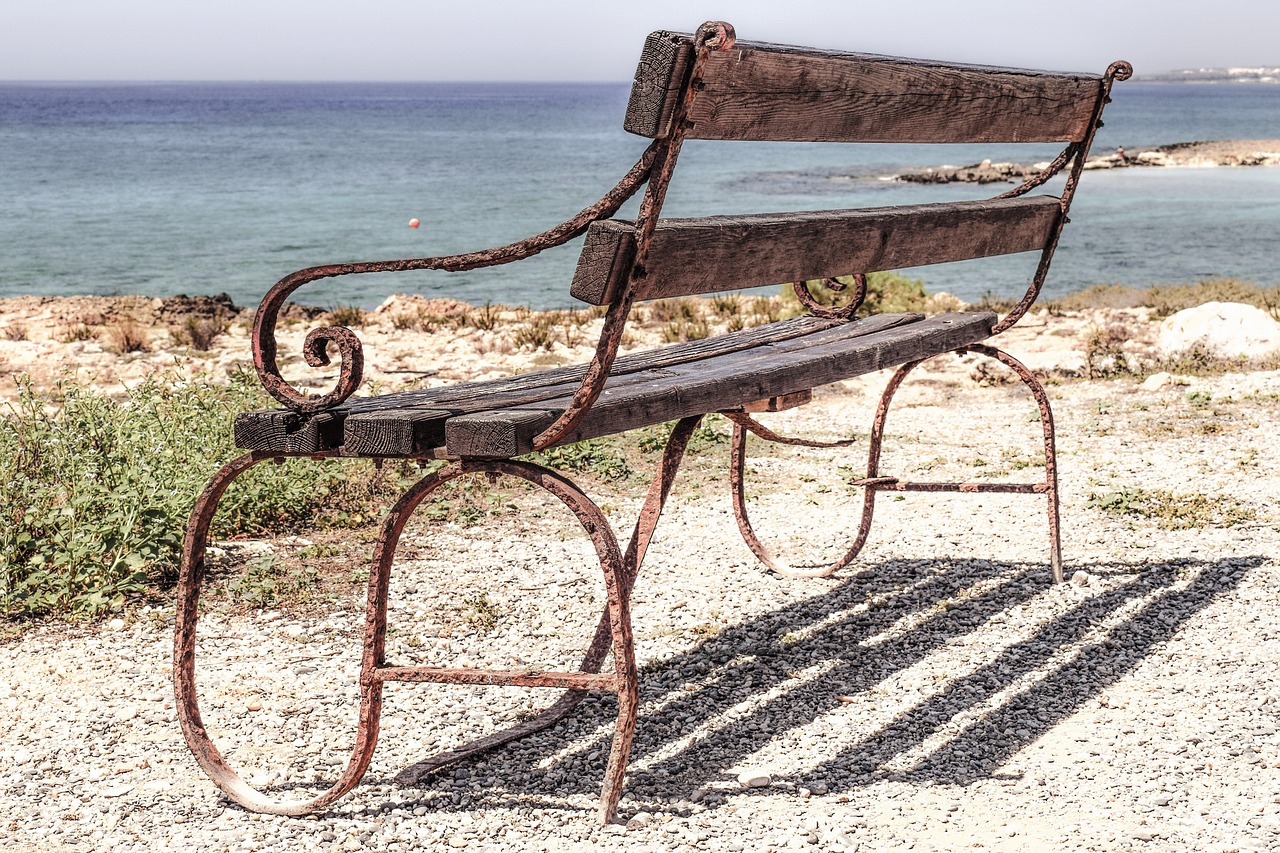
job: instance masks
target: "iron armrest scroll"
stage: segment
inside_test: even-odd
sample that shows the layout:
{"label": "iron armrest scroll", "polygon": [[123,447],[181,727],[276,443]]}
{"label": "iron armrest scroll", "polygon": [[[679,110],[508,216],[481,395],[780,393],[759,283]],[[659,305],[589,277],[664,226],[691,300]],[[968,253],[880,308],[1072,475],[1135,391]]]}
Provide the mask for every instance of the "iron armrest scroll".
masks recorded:
{"label": "iron armrest scroll", "polygon": [[593,221],[611,216],[627,201],[648,178],[659,146],[655,140],[617,185],[598,201],[559,225],[521,241],[503,246],[469,253],[444,256],[315,266],[294,272],[277,282],[264,297],[255,316],[251,337],[255,369],[266,392],[286,407],[303,414],[313,414],[339,405],[358,389],[363,375],[363,354],[361,342],[354,332],[343,326],[328,326],[312,329],[306,337],[303,348],[306,361],[312,368],[329,365],[328,344],[337,345],[341,365],[336,387],[326,395],[312,396],[293,387],[281,375],[277,360],[276,330],[279,313],[288,298],[303,285],[325,278],[376,272],[397,272],[429,269],[456,272],[504,264],[524,259],[582,234]]}

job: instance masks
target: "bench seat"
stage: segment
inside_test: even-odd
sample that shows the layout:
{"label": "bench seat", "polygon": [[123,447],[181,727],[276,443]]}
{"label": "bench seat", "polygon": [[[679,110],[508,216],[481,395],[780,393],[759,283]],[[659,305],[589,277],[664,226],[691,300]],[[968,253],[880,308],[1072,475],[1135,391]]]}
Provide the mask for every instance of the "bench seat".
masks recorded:
{"label": "bench seat", "polygon": [[[799,317],[709,339],[676,344],[617,358],[601,395],[583,422],[560,443],[568,443],[809,390],[829,383],[953,350],[988,338],[997,317],[990,312],[944,314],[930,318],[914,313],[887,314],[849,321]],[[238,448],[291,455],[338,452],[349,456],[397,458],[439,454],[460,458],[505,458],[532,452],[532,439],[566,409],[586,369],[583,364],[503,379],[349,400],[342,406],[308,417],[287,409],[246,412],[236,419],[235,436]]]}

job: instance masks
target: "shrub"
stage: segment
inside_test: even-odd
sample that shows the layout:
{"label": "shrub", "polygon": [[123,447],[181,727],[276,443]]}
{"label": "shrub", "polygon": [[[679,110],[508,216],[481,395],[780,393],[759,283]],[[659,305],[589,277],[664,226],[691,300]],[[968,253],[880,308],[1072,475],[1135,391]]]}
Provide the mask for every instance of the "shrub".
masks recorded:
{"label": "shrub", "polygon": [[191,315],[186,318],[182,327],[171,329],[171,336],[175,344],[190,346],[194,349],[203,352],[207,352],[211,350],[214,341],[228,330],[229,324],[225,318],[204,318]]}
{"label": "shrub", "polygon": [[92,340],[95,338],[94,330],[88,325],[82,322],[77,322],[62,328],[56,338],[60,342],[65,343],[82,342]]}
{"label": "shrub", "polygon": [[[235,456],[230,423],[235,412],[269,405],[251,376],[237,376],[229,387],[215,387],[159,376],[129,391],[123,403],[69,381],[58,385],[51,394],[38,395],[28,383],[20,383],[18,399],[0,411],[0,613],[12,615],[91,615],[118,607],[153,584],[171,582],[178,563],[186,519],[197,495],[221,462]],[[379,513],[391,485],[399,485],[398,471],[330,461],[325,463],[293,462],[286,466],[260,465],[237,480],[226,494],[212,532],[219,537],[279,530],[319,519],[320,524],[346,526],[363,523]]]}
{"label": "shrub", "polygon": [[329,323],[333,325],[354,328],[358,328],[364,326],[367,320],[367,313],[358,307],[349,305],[340,305],[335,307],[328,312]]}
{"label": "shrub", "polygon": [[121,353],[144,352],[149,350],[150,344],[146,329],[136,320],[132,318],[126,318],[106,327],[107,343]]}

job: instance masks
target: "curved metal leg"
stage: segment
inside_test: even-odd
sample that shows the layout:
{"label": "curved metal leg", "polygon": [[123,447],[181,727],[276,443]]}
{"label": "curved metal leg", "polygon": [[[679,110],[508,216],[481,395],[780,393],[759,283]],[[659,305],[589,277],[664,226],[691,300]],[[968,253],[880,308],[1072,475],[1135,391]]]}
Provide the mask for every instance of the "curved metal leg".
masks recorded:
{"label": "curved metal leg", "polygon": [[867,479],[857,482],[865,487],[863,509],[858,533],[853,543],[843,556],[829,566],[800,569],[779,562],[757,536],[749,517],[745,492],[745,466],[747,433],[753,433],[768,441],[800,446],[833,448],[850,446],[854,440],[818,442],[782,436],[764,427],[745,414],[724,413],[734,424],[731,446],[730,479],[734,512],[740,532],[748,546],[760,561],[771,570],[788,577],[826,577],[850,564],[858,555],[867,541],[874,513],[875,491],[871,486],[882,480],[877,475],[885,419],[892,396],[909,372],[924,360],[917,360],[903,365],[892,377],[879,403],[871,437]]}
{"label": "curved metal leg", "polygon": [[813,569],[796,569],[779,563],[761,542],[753,529],[747,512],[744,479],[747,431],[753,432],[767,440],[812,446],[839,446],[835,443],[824,445],[778,436],[741,414],[728,414],[734,423],[730,472],[734,510],[740,530],[749,547],[765,565],[781,574],[796,577],[824,577],[848,565],[860,552],[868,539],[874,515],[876,494],[879,490],[1042,493],[1047,497],[1050,546],[1050,563],[1055,583],[1063,580],[1060,533],[1060,516],[1054,422],[1047,394],[1043,386],[1020,361],[997,348],[982,344],[973,344],[955,351],[958,355],[970,351],[998,360],[1012,370],[1031,392],[1039,408],[1044,442],[1046,478],[1043,484],[906,483],[894,477],[880,477],[879,466],[887,416],[894,395],[905,379],[924,359],[904,363],[892,376],[880,398],[870,436],[866,477],[853,483],[864,488],[863,510],[855,540],[844,556],[830,566]]}
{"label": "curved metal leg", "polygon": [[356,748],[345,772],[327,792],[310,800],[284,802],[270,799],[245,783],[227,764],[205,732],[198,709],[194,679],[195,630],[204,553],[211,519],[225,490],[238,475],[268,456],[251,453],[229,464],[216,475],[197,502],[188,530],[181,575],[175,644],[175,689],[183,732],[201,767],[230,798],[253,811],[292,815],[311,813],[338,799],[358,782],[371,760],[379,730],[383,683],[390,680],[472,683],[518,683],[541,686],[568,687],[564,696],[538,717],[414,765],[418,775],[471,757],[545,728],[566,716],[587,692],[576,686],[587,682],[561,673],[501,675],[491,679],[478,679],[475,671],[385,666],[386,621],[391,565],[406,523],[421,501],[449,480],[471,473],[495,473],[518,477],[553,494],[572,511],[594,543],[605,577],[607,606],[579,670],[582,674],[598,674],[610,649],[613,653],[615,674],[594,679],[619,695],[618,717],[600,800],[599,817],[607,824],[615,815],[634,734],[638,707],[638,679],[629,615],[630,592],[689,440],[701,417],[690,417],[675,427],[624,557],[600,509],[568,479],[541,466],[504,460],[455,463],[428,475],[404,493],[389,512],[375,548],[368,590],[368,604],[360,680],[362,700]]}
{"label": "curved metal leg", "polygon": [[186,741],[201,768],[228,797],[251,811],[284,815],[302,815],[318,810],[335,801],[354,787],[367,769],[376,745],[382,697],[382,682],[361,679],[361,702],[358,733],[351,757],[339,779],[325,792],[309,800],[283,801],[270,798],[247,784],[229,765],[209,737],[201,719],[195,682],[195,649],[200,589],[205,569],[204,558],[211,521],[226,489],[235,478],[269,456],[249,453],[231,462],[217,473],[196,502],[186,533],[177,596],[173,674],[177,714]]}
{"label": "curved metal leg", "polygon": [[[607,652],[613,651],[614,673],[610,686],[619,696],[618,718],[600,800],[600,818],[607,823],[615,814],[634,734],[638,707],[638,680],[629,614],[629,594],[634,577],[601,510],[576,485],[558,473],[529,463],[502,460],[457,462],[425,478],[409,489],[389,512],[374,552],[369,604],[369,629],[365,646],[366,674],[362,679],[384,680],[390,677],[385,666],[386,611],[390,572],[397,542],[409,517],[424,498],[445,482],[465,474],[484,473],[502,474],[522,479],[554,495],[574,514],[594,545],[604,574],[607,601],[605,633],[599,630],[579,670],[584,673],[599,672]],[[533,720],[415,765],[415,769],[434,769],[489,750],[549,726],[569,712],[582,698],[582,690],[572,690]],[[447,683],[476,683],[475,670],[427,670],[420,668],[401,668],[398,679]],[[522,674],[519,683],[535,686],[566,686],[560,674],[544,674]],[[482,683],[514,683],[502,676]],[[599,642],[602,633],[609,642]]]}
{"label": "curved metal leg", "polygon": [[1050,543],[1050,561],[1054,583],[1064,582],[1061,549],[1060,520],[1060,504],[1056,458],[1056,433],[1053,415],[1046,390],[1029,369],[1018,360],[1002,350],[984,344],[975,344],[965,349],[996,359],[1011,369],[1031,392],[1039,408],[1043,436],[1045,460],[1045,491],[1047,503]]}

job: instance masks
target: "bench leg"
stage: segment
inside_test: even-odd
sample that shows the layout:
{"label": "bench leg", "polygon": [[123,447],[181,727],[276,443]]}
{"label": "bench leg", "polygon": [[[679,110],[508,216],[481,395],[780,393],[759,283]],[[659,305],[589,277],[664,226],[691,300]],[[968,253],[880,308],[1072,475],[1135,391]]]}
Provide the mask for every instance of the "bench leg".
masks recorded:
{"label": "bench leg", "polygon": [[177,715],[186,741],[199,765],[224,794],[250,811],[286,815],[302,815],[318,810],[335,801],[354,787],[367,769],[376,745],[382,698],[382,682],[361,680],[361,704],[356,742],[345,770],[327,791],[309,800],[282,801],[270,798],[247,784],[228,764],[208,735],[201,718],[195,682],[195,652],[200,590],[205,570],[204,559],[211,522],[226,488],[241,474],[270,456],[251,453],[232,461],[218,472],[197,500],[186,531],[177,595],[173,675]]}
{"label": "bench leg", "polygon": [[740,413],[724,413],[734,422],[730,475],[735,515],[745,541],[762,563],[781,574],[798,577],[824,577],[846,566],[856,558],[868,540],[874,516],[876,494],[880,491],[930,491],[1032,493],[1045,495],[1047,502],[1051,570],[1055,582],[1063,581],[1055,429],[1051,407],[1044,387],[1022,363],[1005,352],[984,344],[974,344],[956,351],[957,356],[970,351],[998,360],[1012,370],[1031,392],[1038,405],[1043,435],[1046,476],[1044,483],[949,483],[911,482],[880,475],[879,464],[888,412],[895,393],[911,371],[926,359],[904,363],[891,377],[879,401],[871,433],[866,477],[853,483],[864,488],[863,506],[858,531],[850,548],[841,558],[829,566],[810,569],[797,569],[779,563],[761,542],[752,527],[747,511],[744,480],[747,433],[754,433],[766,440],[802,446],[821,447],[846,446],[852,442],[818,443],[780,436]]}
{"label": "bench leg", "polygon": [[[630,674],[619,683],[619,713],[600,800],[599,816],[602,823],[610,823],[615,816],[634,733],[638,708],[638,685],[629,622],[617,625],[612,607],[606,607],[578,671],[584,673],[599,673],[610,649],[618,646],[620,633],[624,634],[624,671]],[[645,553],[668,496],[688,442],[701,417],[686,418],[674,428],[634,530],[618,578],[619,598],[629,607],[629,597]],[[413,782],[432,772],[479,755],[549,727],[568,715],[586,695],[586,691],[570,689],[558,701],[533,719],[416,763],[398,774],[397,781]],[[385,532],[381,540],[389,548],[376,559],[378,577],[389,572],[391,553],[398,531]],[[426,493],[413,497],[405,496],[416,505]],[[485,463],[474,463],[468,470],[479,470]]]}
{"label": "bench leg", "polygon": [[957,356],[972,352],[995,359],[1011,369],[1031,392],[1038,405],[1042,430],[1046,477],[1043,483],[955,483],[911,482],[879,475],[879,465],[887,415],[894,394],[910,372],[926,359],[916,360],[902,365],[891,378],[882,395],[872,427],[866,479],[854,482],[865,489],[864,508],[854,552],[863,546],[869,533],[874,510],[875,496],[878,491],[923,491],[936,492],[1044,494],[1047,501],[1051,572],[1055,583],[1063,582],[1061,553],[1059,499],[1056,454],[1056,435],[1051,407],[1044,387],[1027,367],[1006,352],[984,344],[973,344],[954,351]]}
{"label": "bench leg", "polygon": [[734,513],[739,530],[745,542],[761,563],[773,571],[788,577],[825,577],[844,567],[855,558],[866,538],[863,534],[857,543],[841,558],[831,565],[803,569],[790,566],[777,560],[757,535],[748,515],[745,482],[745,466],[748,433],[752,433],[768,441],[790,445],[820,448],[836,448],[847,447],[854,443],[853,439],[830,442],[819,442],[783,436],[761,425],[744,412],[723,412],[733,423],[731,446],[730,479]]}
{"label": "bench leg", "polygon": [[1061,549],[1060,516],[1060,503],[1056,453],[1056,432],[1052,410],[1046,390],[1029,369],[1018,360],[1002,350],[987,345],[977,344],[966,349],[997,360],[1011,369],[1030,391],[1038,406],[1042,428],[1046,476],[1043,486],[1046,494],[1050,544],[1050,559],[1054,583],[1064,582]]}

